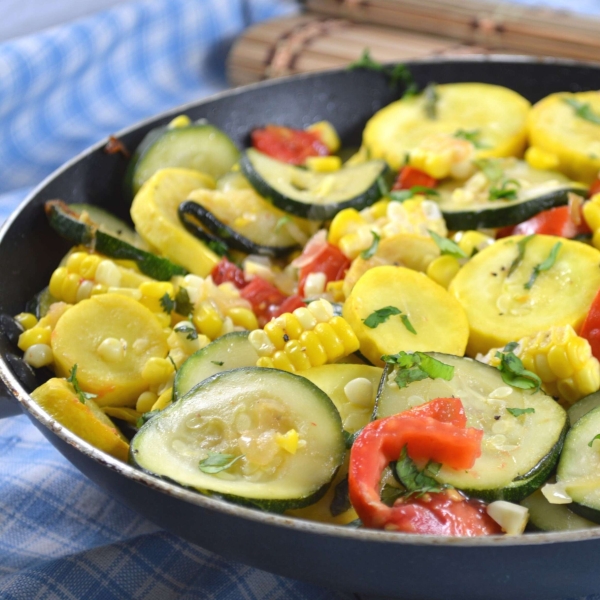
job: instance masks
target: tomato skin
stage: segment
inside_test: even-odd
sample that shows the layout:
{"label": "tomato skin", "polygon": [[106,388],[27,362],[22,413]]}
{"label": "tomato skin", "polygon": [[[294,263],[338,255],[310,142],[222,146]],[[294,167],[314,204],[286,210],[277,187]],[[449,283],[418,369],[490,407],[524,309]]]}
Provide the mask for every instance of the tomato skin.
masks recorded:
{"label": "tomato skin", "polygon": [[299,273],[299,283],[298,290],[300,295],[304,295],[304,288],[306,280],[311,273],[324,273],[326,277],[326,282],[342,280],[351,263],[338,247],[326,242],[321,247],[315,251],[311,261],[300,268]]}
{"label": "tomato skin", "polygon": [[270,124],[261,129],[255,129],[251,135],[252,144],[254,148],[280,161],[296,165],[302,165],[309,156],[326,156],[330,154],[329,149],[315,132],[304,131]]}
{"label": "tomato skin", "polygon": [[498,239],[512,235],[524,235],[537,234],[552,235],[571,239],[579,235],[592,233],[584,218],[581,213],[580,225],[576,225],[571,218],[571,208],[568,206],[559,206],[539,213],[533,217],[517,225],[499,229],[496,237]]}
{"label": "tomato skin", "polygon": [[390,461],[397,460],[403,447],[407,447],[408,455],[415,460],[434,460],[456,469],[470,469],[481,452],[482,429],[466,428],[466,417],[460,400],[456,398],[438,398],[424,405],[408,411],[369,423],[361,432],[352,446],[348,478],[350,499],[352,504],[365,526],[406,532],[445,535],[487,535],[500,532],[499,527],[487,514],[480,503],[468,501],[455,493],[443,492],[426,494],[427,498],[407,498],[388,508],[380,499],[378,489],[381,474]]}
{"label": "tomato skin", "polygon": [[591,347],[593,356],[600,360],[600,289],[596,295],[581,328],[579,335],[584,338],[587,339]]}
{"label": "tomato skin", "polygon": [[230,282],[234,284],[236,288],[241,289],[246,286],[248,282],[246,281],[244,273],[239,267],[225,258],[222,258],[219,263],[217,263],[211,272],[212,279],[216,285],[219,285],[226,282]]}
{"label": "tomato skin", "polygon": [[272,284],[268,282],[260,277],[256,276],[240,291],[241,296],[245,299],[249,301],[261,327],[272,318],[278,307],[286,300],[287,296]]}
{"label": "tomato skin", "polygon": [[287,297],[277,308],[272,316],[275,317],[279,316],[282,314],[292,312],[297,308],[304,307],[307,305],[298,294],[294,294],[294,295]]}
{"label": "tomato skin", "polygon": [[591,186],[589,191],[589,195],[590,197],[596,194],[600,193],[600,176]]}
{"label": "tomato skin", "polygon": [[395,182],[391,190],[398,190],[409,189],[415,186],[421,186],[431,188],[435,188],[439,181],[426,173],[420,170],[410,166],[406,166],[401,169]]}

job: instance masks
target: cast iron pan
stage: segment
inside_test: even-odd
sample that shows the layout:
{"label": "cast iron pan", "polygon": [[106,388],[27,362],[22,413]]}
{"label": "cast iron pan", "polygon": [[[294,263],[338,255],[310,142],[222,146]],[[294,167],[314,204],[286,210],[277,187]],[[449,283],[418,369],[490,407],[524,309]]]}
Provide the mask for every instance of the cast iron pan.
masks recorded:
{"label": "cast iron pan", "polygon": [[[6,388],[6,395],[17,399],[26,413],[47,438],[77,468],[124,503],[166,529],[219,554],[265,570],[335,588],[357,592],[413,600],[537,599],[546,600],[580,596],[600,591],[600,529],[565,533],[530,534],[518,538],[500,537],[465,539],[409,535],[322,525],[264,513],[207,498],[148,476],[99,452],[61,427],[35,405],[9,365],[9,354],[15,351],[4,336],[0,336],[0,377]],[[380,74],[366,71],[336,71],[264,83],[228,92],[206,101],[181,107],[118,134],[127,147],[133,150],[147,132],[184,111],[193,119],[204,117],[227,132],[241,146],[245,146],[251,129],[269,122],[301,127],[323,119],[333,122],[346,145],[358,145],[365,122],[375,111],[397,98],[400,90],[392,89]],[[47,284],[53,269],[69,247],[48,226],[42,208],[43,202],[52,198],[97,204],[127,219],[129,202],[122,188],[127,161],[122,155],[104,153],[102,142],[72,161],[41,184],[0,230],[0,312],[14,314],[22,311],[27,301]],[[551,92],[600,89],[600,67],[567,62],[500,57],[470,58],[413,63],[410,67],[419,84],[476,81],[505,85],[535,102]]]}

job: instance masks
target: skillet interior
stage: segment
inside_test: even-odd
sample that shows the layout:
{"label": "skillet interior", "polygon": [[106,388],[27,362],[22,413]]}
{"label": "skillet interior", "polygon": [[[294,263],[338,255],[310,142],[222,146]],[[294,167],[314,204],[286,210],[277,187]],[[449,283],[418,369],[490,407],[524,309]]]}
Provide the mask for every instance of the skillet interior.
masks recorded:
{"label": "skillet interior", "polygon": [[[588,594],[600,589],[596,552],[600,552],[600,529],[574,533],[529,535],[522,538],[450,539],[353,530],[297,521],[234,506],[194,494],[142,474],[97,451],[48,419],[29,398],[3,360],[8,348],[3,336],[0,340],[0,376],[44,434],[74,465],[125,503],[162,526],[202,546],[251,565],[301,579],[350,590],[412,599],[493,598],[557,598]],[[378,73],[361,71],[337,71],[258,85],[224,94],[207,101],[179,108],[118,134],[127,147],[133,150],[150,128],[168,122],[174,115],[185,111],[192,119],[204,117],[227,132],[241,146],[246,144],[250,129],[269,122],[301,127],[325,118],[335,125],[346,145],[358,145],[365,122],[375,111],[399,96]],[[21,311],[27,300],[43,287],[68,246],[48,227],[41,205],[50,198],[98,204],[127,219],[129,203],[121,187],[127,163],[123,156],[104,154],[101,143],[50,176],[5,224],[0,235],[0,260],[3,282],[0,292],[0,311],[13,314]],[[499,58],[469,59],[414,63],[410,68],[419,84],[478,81],[508,86],[534,101],[552,92],[600,89],[600,67],[562,62]]]}

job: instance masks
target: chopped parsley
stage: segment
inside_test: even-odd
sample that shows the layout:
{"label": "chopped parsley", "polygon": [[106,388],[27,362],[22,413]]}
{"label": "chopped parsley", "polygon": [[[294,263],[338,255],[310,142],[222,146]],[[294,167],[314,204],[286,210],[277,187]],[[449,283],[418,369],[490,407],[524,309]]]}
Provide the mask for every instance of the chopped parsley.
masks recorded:
{"label": "chopped parsley", "polygon": [[595,124],[600,125],[600,115],[595,112],[594,111],[589,103],[585,103],[578,100],[574,98],[569,97],[562,100],[573,109],[575,113],[578,117]]}
{"label": "chopped parsley", "polygon": [[493,185],[489,190],[489,201],[502,200],[513,200],[517,199],[517,194],[520,184],[517,180],[511,179],[505,179],[498,185]]}
{"label": "chopped parsley", "polygon": [[458,259],[461,258],[467,258],[466,253],[453,241],[438,234],[432,230],[428,230],[430,235],[440,250],[441,255],[448,255]]}
{"label": "chopped parsley", "polygon": [[291,216],[287,215],[285,215],[278,219],[274,229],[275,232],[279,232],[287,223],[291,222]]}
{"label": "chopped parsley", "polygon": [[479,138],[482,132],[479,129],[467,130],[461,128],[456,131],[453,135],[454,138],[461,139],[468,141],[476,148],[479,149],[487,148],[488,146],[480,142]]}
{"label": "chopped parsley", "polygon": [[542,382],[538,375],[525,369],[520,359],[511,351],[496,352],[495,357],[501,360],[497,368],[501,373],[502,379],[506,384],[516,388],[527,390],[537,391],[540,387]]}
{"label": "chopped parsley", "polygon": [[78,382],[76,374],[78,366],[77,364],[74,364],[70,372],[70,376],[66,380],[71,383],[77,396],[82,404],[86,404],[86,400],[95,398],[98,395],[91,393],[83,392]]}
{"label": "chopped parsley", "polygon": [[525,289],[530,290],[535,282],[538,276],[542,272],[547,271],[554,265],[559,251],[562,245],[562,242],[557,242],[552,248],[550,252],[548,257],[541,263],[535,266],[534,267],[532,273],[528,282],[524,285]]}
{"label": "chopped parsley", "polygon": [[201,461],[199,463],[199,469],[203,472],[209,474],[214,474],[228,469],[245,455],[242,454],[237,456],[228,454],[209,452],[209,456]]}
{"label": "chopped parsley", "polygon": [[224,256],[228,254],[229,249],[226,243],[221,240],[216,239],[212,239],[207,242],[207,246],[214,252],[219,256]]}
{"label": "chopped parsley", "polygon": [[222,361],[216,361],[212,360],[211,363],[216,365],[219,366],[223,366],[224,364],[224,362]]}
{"label": "chopped parsley", "polygon": [[392,316],[396,315],[400,315],[402,311],[397,308],[393,306],[388,306],[376,310],[372,313],[363,321],[364,325],[368,327],[373,329],[385,322]]}
{"label": "chopped parsley", "polygon": [[516,257],[511,264],[508,271],[507,276],[508,277],[514,272],[524,258],[525,250],[526,245],[534,238],[535,234],[531,234],[521,239],[517,244],[518,253]]}
{"label": "chopped parsley", "polygon": [[390,191],[383,177],[379,177],[377,181],[378,188],[381,196],[386,197],[394,201],[403,202],[418,194],[421,194],[427,196],[439,196],[439,192],[432,188],[419,185],[413,186],[409,189],[395,190]]}
{"label": "chopped parsley", "polygon": [[527,408],[523,409],[517,408],[507,408],[506,410],[513,416],[516,418],[522,415],[527,414],[534,414],[536,409],[532,408]]}
{"label": "chopped parsley", "polygon": [[418,92],[418,87],[409,69],[403,64],[389,65],[385,65],[375,60],[371,57],[369,48],[365,48],[360,58],[347,66],[348,70],[363,69],[379,72],[389,79],[391,88],[403,83],[405,87],[403,97],[415,96]]}
{"label": "chopped parsley", "polygon": [[185,316],[189,316],[193,311],[193,305],[190,300],[188,290],[184,287],[180,287],[177,292],[175,299],[175,305],[174,309],[176,313]]}
{"label": "chopped parsley", "polygon": [[361,258],[365,259],[365,260],[370,258],[376,253],[379,246],[380,237],[375,231],[371,231],[373,238],[372,242],[369,248],[364,250],[360,254]]}
{"label": "chopped parsley", "polygon": [[493,184],[502,178],[504,173],[501,163],[498,159],[479,159],[474,161],[474,164],[482,171],[489,182]]}
{"label": "chopped parsley", "polygon": [[416,335],[417,333],[413,326],[410,322],[409,317],[405,314],[401,314],[400,317],[401,321],[407,330],[412,333]]}
{"label": "chopped parsley", "polygon": [[399,480],[406,489],[406,497],[415,494],[419,497],[427,493],[435,493],[443,491],[449,485],[438,483],[435,478],[438,474],[441,468],[441,464],[429,461],[421,471],[416,465],[412,459],[408,456],[406,444],[402,449],[400,456],[396,464],[395,470]]}
{"label": "chopped parsley", "polygon": [[595,435],[592,439],[588,444],[589,447],[593,447],[593,442],[598,439],[600,439],[600,434]]}
{"label": "chopped parsley", "polygon": [[446,364],[421,352],[407,353],[403,351],[393,355],[386,355],[382,356],[382,360],[388,364],[397,365],[398,369],[395,380],[399,388],[403,388],[414,381],[418,381],[429,378],[433,379],[440,378],[448,381],[452,379],[454,374],[454,367]]}
{"label": "chopped parsley", "polygon": [[165,293],[160,299],[160,304],[164,312],[168,314],[172,313],[175,307],[175,301],[170,297],[168,293]]}

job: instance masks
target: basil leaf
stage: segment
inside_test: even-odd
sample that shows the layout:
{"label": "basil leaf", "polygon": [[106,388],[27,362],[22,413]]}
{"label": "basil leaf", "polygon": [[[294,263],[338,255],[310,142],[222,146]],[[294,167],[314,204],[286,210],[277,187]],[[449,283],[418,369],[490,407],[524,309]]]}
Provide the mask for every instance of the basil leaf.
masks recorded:
{"label": "basil leaf", "polygon": [[535,234],[531,234],[521,239],[517,244],[518,253],[516,258],[513,261],[508,271],[507,276],[508,277],[514,272],[524,257],[525,252],[525,248],[528,242],[534,238]]}
{"label": "basil leaf", "polygon": [[175,299],[175,305],[174,309],[176,313],[184,316],[188,316],[192,314],[194,309],[193,305],[190,300],[188,290],[184,287],[180,287],[177,292]]}
{"label": "basil leaf", "polygon": [[363,321],[366,326],[370,328],[375,328],[379,325],[387,321],[390,316],[402,314],[398,308],[392,306],[388,306],[380,309],[376,310]]}
{"label": "basil leaf", "polygon": [[403,64],[399,64],[392,66],[385,65],[371,58],[370,52],[369,48],[365,48],[360,58],[348,65],[347,70],[361,69],[365,69],[383,73],[389,80],[391,88],[402,82],[405,86],[405,91],[402,97],[408,97],[413,96],[418,93],[418,87],[412,75],[407,66]]}
{"label": "basil leaf", "polygon": [[440,250],[442,255],[449,255],[457,259],[462,258],[467,258],[466,253],[453,241],[440,235],[435,232],[431,230],[427,230],[430,235]]}
{"label": "basil leaf", "polygon": [[68,382],[71,383],[77,396],[82,404],[85,404],[87,399],[92,399],[97,397],[97,395],[92,393],[83,392],[78,382],[76,374],[78,366],[76,362],[73,366],[67,379]]}
{"label": "basil leaf", "polygon": [[170,297],[168,293],[165,293],[160,299],[160,304],[164,312],[168,314],[172,313],[175,307],[175,301]]}
{"label": "basil leaf", "polygon": [[393,506],[396,500],[400,499],[406,495],[406,490],[403,488],[396,487],[392,485],[386,484],[382,488],[380,497],[382,502],[388,506]]}
{"label": "basil leaf", "polygon": [[395,190],[388,193],[387,195],[392,201],[403,202],[413,197],[413,192],[409,189],[410,190]]}
{"label": "basil leaf", "polygon": [[330,514],[335,517],[347,511],[351,506],[348,489],[348,477],[346,477],[336,485],[334,489],[334,495],[330,505]]}
{"label": "basil leaf", "polygon": [[407,491],[407,497],[415,493],[418,497],[428,493],[436,493],[442,491],[449,486],[437,482],[434,477],[439,471],[442,466],[437,463],[428,463],[423,470],[419,470],[415,463],[408,455],[406,444],[402,449],[401,453],[395,468],[398,478]]}
{"label": "basil leaf", "polygon": [[479,159],[474,161],[474,163],[484,174],[490,183],[495,183],[502,178],[504,173],[501,162],[497,159]]}
{"label": "basil leaf", "polygon": [[412,195],[420,194],[424,195],[429,196],[439,197],[439,192],[436,190],[426,186],[416,185],[409,188]]}
{"label": "basil leaf", "polygon": [[214,474],[228,469],[245,455],[238,455],[238,456],[227,454],[209,452],[209,456],[201,461],[199,463],[199,469],[203,472],[209,474]]}
{"label": "basil leaf", "polygon": [[505,345],[504,350],[506,352],[511,352],[515,350],[519,345],[517,342],[510,342]]}
{"label": "basil leaf", "polygon": [[373,238],[372,244],[368,249],[364,250],[360,253],[361,258],[365,259],[365,260],[370,258],[376,253],[379,246],[380,237],[375,231],[371,231]]}
{"label": "basil leaf", "polygon": [[208,247],[219,256],[224,256],[228,254],[229,249],[226,243],[222,241],[218,240],[210,240],[206,243]]}
{"label": "basil leaf", "polygon": [[417,333],[413,326],[410,322],[409,317],[405,314],[401,314],[400,317],[403,324],[408,331],[414,334],[418,334]]}
{"label": "basil leaf", "polygon": [[478,139],[482,132],[478,129],[471,130],[459,129],[452,136],[458,139],[463,139],[470,142],[476,149],[481,149],[490,147],[482,143]]}
{"label": "basil leaf", "polygon": [[535,413],[535,409],[533,408],[527,408],[523,409],[515,408],[507,408],[506,410],[513,416],[517,418],[518,417],[524,414],[531,414]]}
{"label": "basil leaf", "polygon": [[446,380],[452,380],[454,372],[454,367],[441,362],[421,352],[407,353],[402,351],[393,355],[383,355],[382,360],[388,364],[397,365],[398,369],[396,376],[395,381],[400,388],[406,387],[410,383],[429,378],[433,379],[440,378]]}
{"label": "basil leaf", "polygon": [[525,369],[520,359],[511,351],[507,352],[496,352],[495,357],[501,360],[497,368],[501,373],[502,379],[506,384],[520,389],[537,391],[540,387],[542,382],[538,375]]}
{"label": "basil leaf", "polygon": [[426,87],[423,92],[424,98],[424,110],[426,115],[428,119],[435,120],[437,117],[437,103],[439,99],[435,83],[429,83]]}
{"label": "basil leaf", "polygon": [[[517,199],[517,191],[520,187],[520,183],[516,180],[512,179],[506,179],[498,186],[492,186],[489,191],[489,200],[492,201],[501,199],[508,200],[513,200]],[[516,187],[510,188],[509,185],[512,185]]]}
{"label": "basil leaf", "polygon": [[563,101],[571,107],[574,111],[577,116],[583,119],[595,124],[600,125],[600,115],[594,112],[589,103],[585,103],[578,100],[574,98],[564,98]]}
{"label": "basil leaf", "polygon": [[530,278],[528,282],[524,285],[525,289],[530,290],[535,282],[538,276],[542,272],[547,271],[554,265],[559,251],[562,245],[562,242],[557,242],[552,248],[548,257],[541,263],[535,266],[534,267]]}
{"label": "basil leaf", "polygon": [[600,434],[595,435],[592,439],[588,444],[589,447],[593,447],[593,443],[596,439],[600,439]]}

